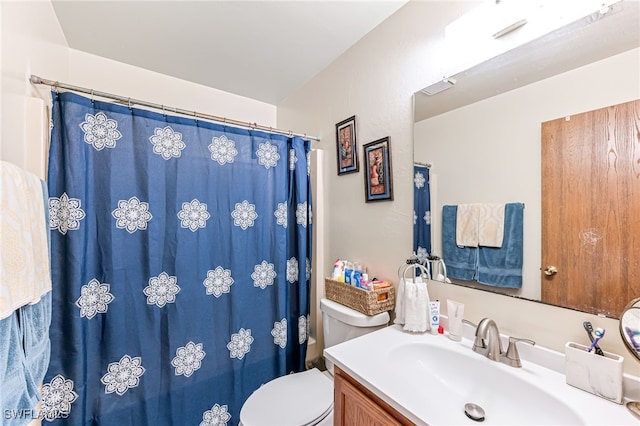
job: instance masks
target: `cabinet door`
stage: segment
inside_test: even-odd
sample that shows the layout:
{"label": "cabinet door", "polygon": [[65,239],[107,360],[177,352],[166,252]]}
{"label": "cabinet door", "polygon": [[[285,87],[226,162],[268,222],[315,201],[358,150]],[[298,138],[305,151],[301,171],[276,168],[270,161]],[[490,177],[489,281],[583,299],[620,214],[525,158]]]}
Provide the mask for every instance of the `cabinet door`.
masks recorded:
{"label": "cabinet door", "polygon": [[394,425],[401,426],[402,424],[381,407],[356,386],[347,380],[341,375],[335,375],[334,382],[334,426],[389,426]]}

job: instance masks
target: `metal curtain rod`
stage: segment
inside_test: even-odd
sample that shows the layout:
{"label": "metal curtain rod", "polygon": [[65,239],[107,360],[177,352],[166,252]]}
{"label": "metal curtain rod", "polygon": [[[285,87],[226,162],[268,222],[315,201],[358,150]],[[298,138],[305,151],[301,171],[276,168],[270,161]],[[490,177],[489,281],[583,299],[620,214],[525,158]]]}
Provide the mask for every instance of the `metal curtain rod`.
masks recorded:
{"label": "metal curtain rod", "polygon": [[262,130],[266,132],[300,137],[308,140],[321,141],[319,137],[296,133],[253,123],[236,120],[193,111],[185,110],[180,108],[172,107],[108,93],[94,90],[50,80],[47,80],[35,75],[30,75],[30,82],[33,84],[40,84],[62,89],[83,93],[114,100],[118,102],[129,106],[138,105],[161,110],[164,112],[170,112],[194,117],[237,126],[245,128]]}
{"label": "metal curtain rod", "polygon": [[431,163],[425,163],[414,161],[414,165],[423,166],[429,168],[433,167]]}

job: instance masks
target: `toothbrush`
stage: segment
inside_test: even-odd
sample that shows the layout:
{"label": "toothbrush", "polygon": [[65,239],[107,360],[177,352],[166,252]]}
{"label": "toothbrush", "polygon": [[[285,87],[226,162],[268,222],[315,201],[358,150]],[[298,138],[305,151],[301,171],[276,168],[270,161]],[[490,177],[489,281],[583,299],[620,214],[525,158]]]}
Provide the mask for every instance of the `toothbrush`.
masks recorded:
{"label": "toothbrush", "polygon": [[[589,321],[585,321],[583,324],[584,327],[587,332],[589,338],[592,343],[594,342],[594,330],[591,323]],[[592,347],[595,348],[595,352],[597,355],[604,356],[604,354],[600,347],[598,346],[596,341],[596,344]],[[591,351],[589,348],[589,352]]]}
{"label": "toothbrush", "polygon": [[591,352],[597,345],[598,341],[603,337],[605,333],[605,329],[601,328],[596,328],[593,332],[592,334],[594,338],[594,339],[590,346],[586,349],[587,352]]}

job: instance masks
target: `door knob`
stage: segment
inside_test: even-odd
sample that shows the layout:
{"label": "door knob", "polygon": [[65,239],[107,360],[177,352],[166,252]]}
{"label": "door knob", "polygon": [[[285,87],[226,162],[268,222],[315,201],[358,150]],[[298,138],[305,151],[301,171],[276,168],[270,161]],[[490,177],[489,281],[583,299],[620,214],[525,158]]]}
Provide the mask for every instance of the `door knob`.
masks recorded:
{"label": "door knob", "polygon": [[555,275],[558,271],[556,267],[554,266],[547,266],[544,271],[545,275],[550,276]]}

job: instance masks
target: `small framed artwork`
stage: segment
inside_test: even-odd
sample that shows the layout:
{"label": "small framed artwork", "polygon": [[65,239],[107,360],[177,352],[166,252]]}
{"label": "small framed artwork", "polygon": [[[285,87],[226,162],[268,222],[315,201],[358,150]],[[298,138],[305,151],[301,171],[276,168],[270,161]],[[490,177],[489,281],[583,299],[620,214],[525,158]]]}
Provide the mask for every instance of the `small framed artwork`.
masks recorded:
{"label": "small framed artwork", "polygon": [[356,138],[355,115],[336,124],[337,161],[337,170],[339,175],[355,172],[358,172],[359,168],[358,157],[358,151],[356,143]]}
{"label": "small framed artwork", "polygon": [[365,177],[365,198],[366,202],[389,200],[393,200],[392,170],[391,165],[390,145],[389,138],[386,137],[364,145]]}

